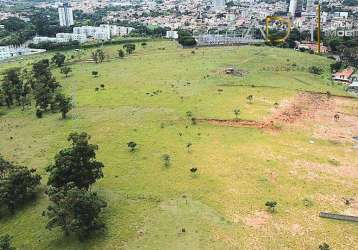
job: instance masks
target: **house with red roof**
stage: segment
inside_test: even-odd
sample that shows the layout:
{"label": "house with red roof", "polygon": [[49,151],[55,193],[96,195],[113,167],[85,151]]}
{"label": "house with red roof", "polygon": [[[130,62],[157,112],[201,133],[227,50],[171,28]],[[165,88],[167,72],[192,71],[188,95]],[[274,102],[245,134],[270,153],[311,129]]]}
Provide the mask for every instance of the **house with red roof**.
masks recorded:
{"label": "house with red roof", "polygon": [[351,76],[352,76],[354,72],[354,68],[350,67],[347,68],[341,71],[337,72],[332,75],[332,79],[335,81],[338,81],[343,82],[349,84],[351,83]]}

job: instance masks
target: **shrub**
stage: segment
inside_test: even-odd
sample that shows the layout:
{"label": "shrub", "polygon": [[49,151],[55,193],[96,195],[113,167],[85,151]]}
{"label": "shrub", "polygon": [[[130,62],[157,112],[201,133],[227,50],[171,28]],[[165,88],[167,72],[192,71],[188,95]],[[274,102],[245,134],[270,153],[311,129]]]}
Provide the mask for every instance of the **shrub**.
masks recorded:
{"label": "shrub", "polygon": [[12,246],[11,245],[11,241],[12,237],[8,234],[4,234],[6,235],[0,236],[0,250],[15,250],[16,248]]}
{"label": "shrub", "polygon": [[275,201],[267,201],[265,204],[265,205],[268,209],[270,212],[274,212],[277,205],[277,202]]}
{"label": "shrub", "polygon": [[308,69],[309,72],[316,75],[321,75],[323,73],[323,69],[317,66],[310,66]]}

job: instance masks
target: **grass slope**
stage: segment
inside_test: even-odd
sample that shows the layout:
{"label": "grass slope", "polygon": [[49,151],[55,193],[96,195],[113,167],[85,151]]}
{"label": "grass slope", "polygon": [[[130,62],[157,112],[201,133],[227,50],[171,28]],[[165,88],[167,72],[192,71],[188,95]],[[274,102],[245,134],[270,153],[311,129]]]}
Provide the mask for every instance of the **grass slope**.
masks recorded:
{"label": "grass slope", "polygon": [[[181,49],[171,42],[150,42],[144,49],[138,44],[136,53],[122,60],[115,58],[117,46],[104,47],[111,60],[100,64],[85,63],[91,52],[86,50],[79,59],[83,62],[70,62],[73,72],[70,78],[64,78],[56,68],[54,73],[68,95],[75,94],[76,107],[69,115],[69,119],[62,121],[59,114],[46,114],[43,119],[35,119],[34,110],[0,109],[7,114],[0,117],[0,151],[7,159],[38,169],[46,183],[45,167],[50,163],[58,150],[68,145],[66,138],[71,131],[85,131],[92,135],[92,142],[100,145],[97,158],[105,164],[104,177],[93,188],[110,204],[103,215],[108,228],[104,235],[98,235],[83,243],[71,237],[67,238],[58,230],[45,230],[46,218],[40,217],[48,202],[43,192],[37,201],[18,211],[15,215],[0,219],[0,234],[8,233],[14,236],[15,246],[21,249],[238,249],[316,249],[320,243],[327,241],[335,249],[347,249],[357,241],[357,225],[341,222],[318,219],[318,212],[323,210],[334,211],[338,208],[319,201],[319,197],[334,196],[353,196],[358,180],[341,181],[326,179],[322,182],[294,177],[290,173],[290,165],[297,160],[307,160],[326,163],[331,157],[348,158],[347,146],[322,140],[310,145],[311,130],[285,130],[278,134],[265,132],[252,128],[232,128],[207,125],[191,125],[185,114],[190,110],[197,118],[234,118],[233,109],[241,108],[241,118],[263,120],[271,114],[275,102],[280,103],[296,94],[297,90],[326,91],[344,95],[343,87],[331,85],[327,78],[330,61],[322,57],[296,52],[292,50],[261,47],[237,47],[201,48],[194,51]],[[264,210],[264,203],[272,198],[279,202],[278,212],[272,215],[266,215],[266,223],[259,227],[252,227],[244,223],[250,217],[259,217]],[[50,55],[46,54],[30,58],[21,63],[1,64],[0,70],[15,66],[28,66],[30,62]],[[226,76],[222,70],[231,66],[246,71],[245,77]],[[316,76],[306,72],[310,65],[319,65],[325,69],[325,76]],[[173,160],[170,168],[164,168],[161,159],[162,154],[169,154]],[[128,152],[126,145],[130,140],[139,143],[139,150],[133,153]],[[304,207],[303,198],[313,200],[313,207]],[[198,167],[198,175],[194,178],[188,169]],[[254,104],[248,104],[245,97],[254,94]],[[95,70],[100,72],[99,78],[93,78],[90,73]],[[186,145],[189,141],[193,144],[191,153],[187,152]],[[101,84],[105,84],[105,90],[93,91]],[[163,91],[157,95],[146,94],[157,90]],[[283,69],[288,65],[292,71],[287,72]],[[273,173],[277,173],[275,180],[271,179]]]}

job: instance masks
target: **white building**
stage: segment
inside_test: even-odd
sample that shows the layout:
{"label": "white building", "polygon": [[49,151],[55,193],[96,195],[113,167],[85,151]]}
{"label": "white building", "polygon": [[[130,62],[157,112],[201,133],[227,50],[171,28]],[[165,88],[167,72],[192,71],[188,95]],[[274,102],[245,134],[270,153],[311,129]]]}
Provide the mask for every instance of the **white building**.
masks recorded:
{"label": "white building", "polygon": [[0,61],[2,60],[9,59],[20,56],[32,54],[37,53],[43,52],[46,50],[36,49],[32,49],[21,47],[4,46],[0,46]]}
{"label": "white building", "polygon": [[176,31],[167,31],[166,34],[166,38],[171,39],[178,39],[178,32]]}
{"label": "white building", "polygon": [[63,38],[51,37],[47,37],[37,36],[35,37],[34,37],[32,41],[34,44],[38,44],[44,42],[59,43],[63,43],[67,42],[67,39]]}
{"label": "white building", "polygon": [[132,31],[135,29],[131,27],[127,27],[119,26],[120,31],[120,35],[123,36],[129,35],[131,32]]}
{"label": "white building", "polygon": [[90,37],[99,40],[108,40],[112,37],[117,36],[125,36],[129,34],[134,28],[130,27],[126,27],[114,25],[103,24],[99,26],[101,27],[88,26],[74,27],[73,32],[75,34],[79,34],[87,36],[85,37]]}
{"label": "white building", "polygon": [[213,7],[215,11],[221,11],[225,10],[226,4],[225,0],[213,0]]}
{"label": "white building", "polygon": [[61,3],[60,5],[59,3],[58,10],[59,16],[60,26],[66,26],[68,27],[74,25],[73,13],[72,8],[68,3]]}
{"label": "white building", "polygon": [[290,0],[289,9],[289,14],[292,18],[296,17],[300,17],[302,12],[303,2],[303,0]]}
{"label": "white building", "polygon": [[57,33],[55,38],[64,39],[68,42],[71,41],[78,41],[79,43],[83,43],[87,42],[87,38],[86,36],[81,34],[65,33]]}
{"label": "white building", "polygon": [[1,60],[11,57],[11,55],[10,50],[8,46],[0,46],[0,60]]}
{"label": "white building", "polygon": [[85,37],[90,37],[99,40],[109,40],[111,37],[111,30],[107,27],[102,27],[86,26],[83,26],[79,27],[74,27],[73,29],[73,33],[75,34],[79,34],[87,36]]}

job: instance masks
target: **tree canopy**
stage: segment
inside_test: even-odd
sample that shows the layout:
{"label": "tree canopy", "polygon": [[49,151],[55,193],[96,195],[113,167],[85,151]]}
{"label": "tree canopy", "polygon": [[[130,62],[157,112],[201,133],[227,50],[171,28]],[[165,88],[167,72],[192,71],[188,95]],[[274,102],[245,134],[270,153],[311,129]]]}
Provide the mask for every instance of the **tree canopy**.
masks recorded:
{"label": "tree canopy", "polygon": [[66,234],[74,233],[82,240],[86,238],[91,232],[104,229],[105,225],[101,221],[99,216],[101,211],[107,206],[107,203],[98,197],[97,194],[77,187],[74,183],[69,183],[62,188],[50,187],[47,192],[51,203],[44,214],[48,216],[49,218],[46,228],[50,230],[59,226]]}
{"label": "tree canopy", "polygon": [[62,187],[71,182],[75,185],[80,188],[88,189],[96,180],[103,177],[102,168],[105,166],[100,162],[96,160],[96,152],[98,149],[98,145],[91,144],[89,143],[90,137],[87,133],[83,132],[81,133],[72,133],[68,136],[68,140],[72,143],[71,147],[60,150],[58,154],[55,157],[55,163],[49,166],[46,170],[49,173],[48,184],[55,187]]}
{"label": "tree canopy", "polygon": [[0,209],[2,206],[6,206],[10,212],[14,212],[16,208],[23,204],[35,196],[37,186],[40,184],[41,177],[37,174],[35,169],[28,169],[27,167],[15,165],[7,161],[0,155]]}

